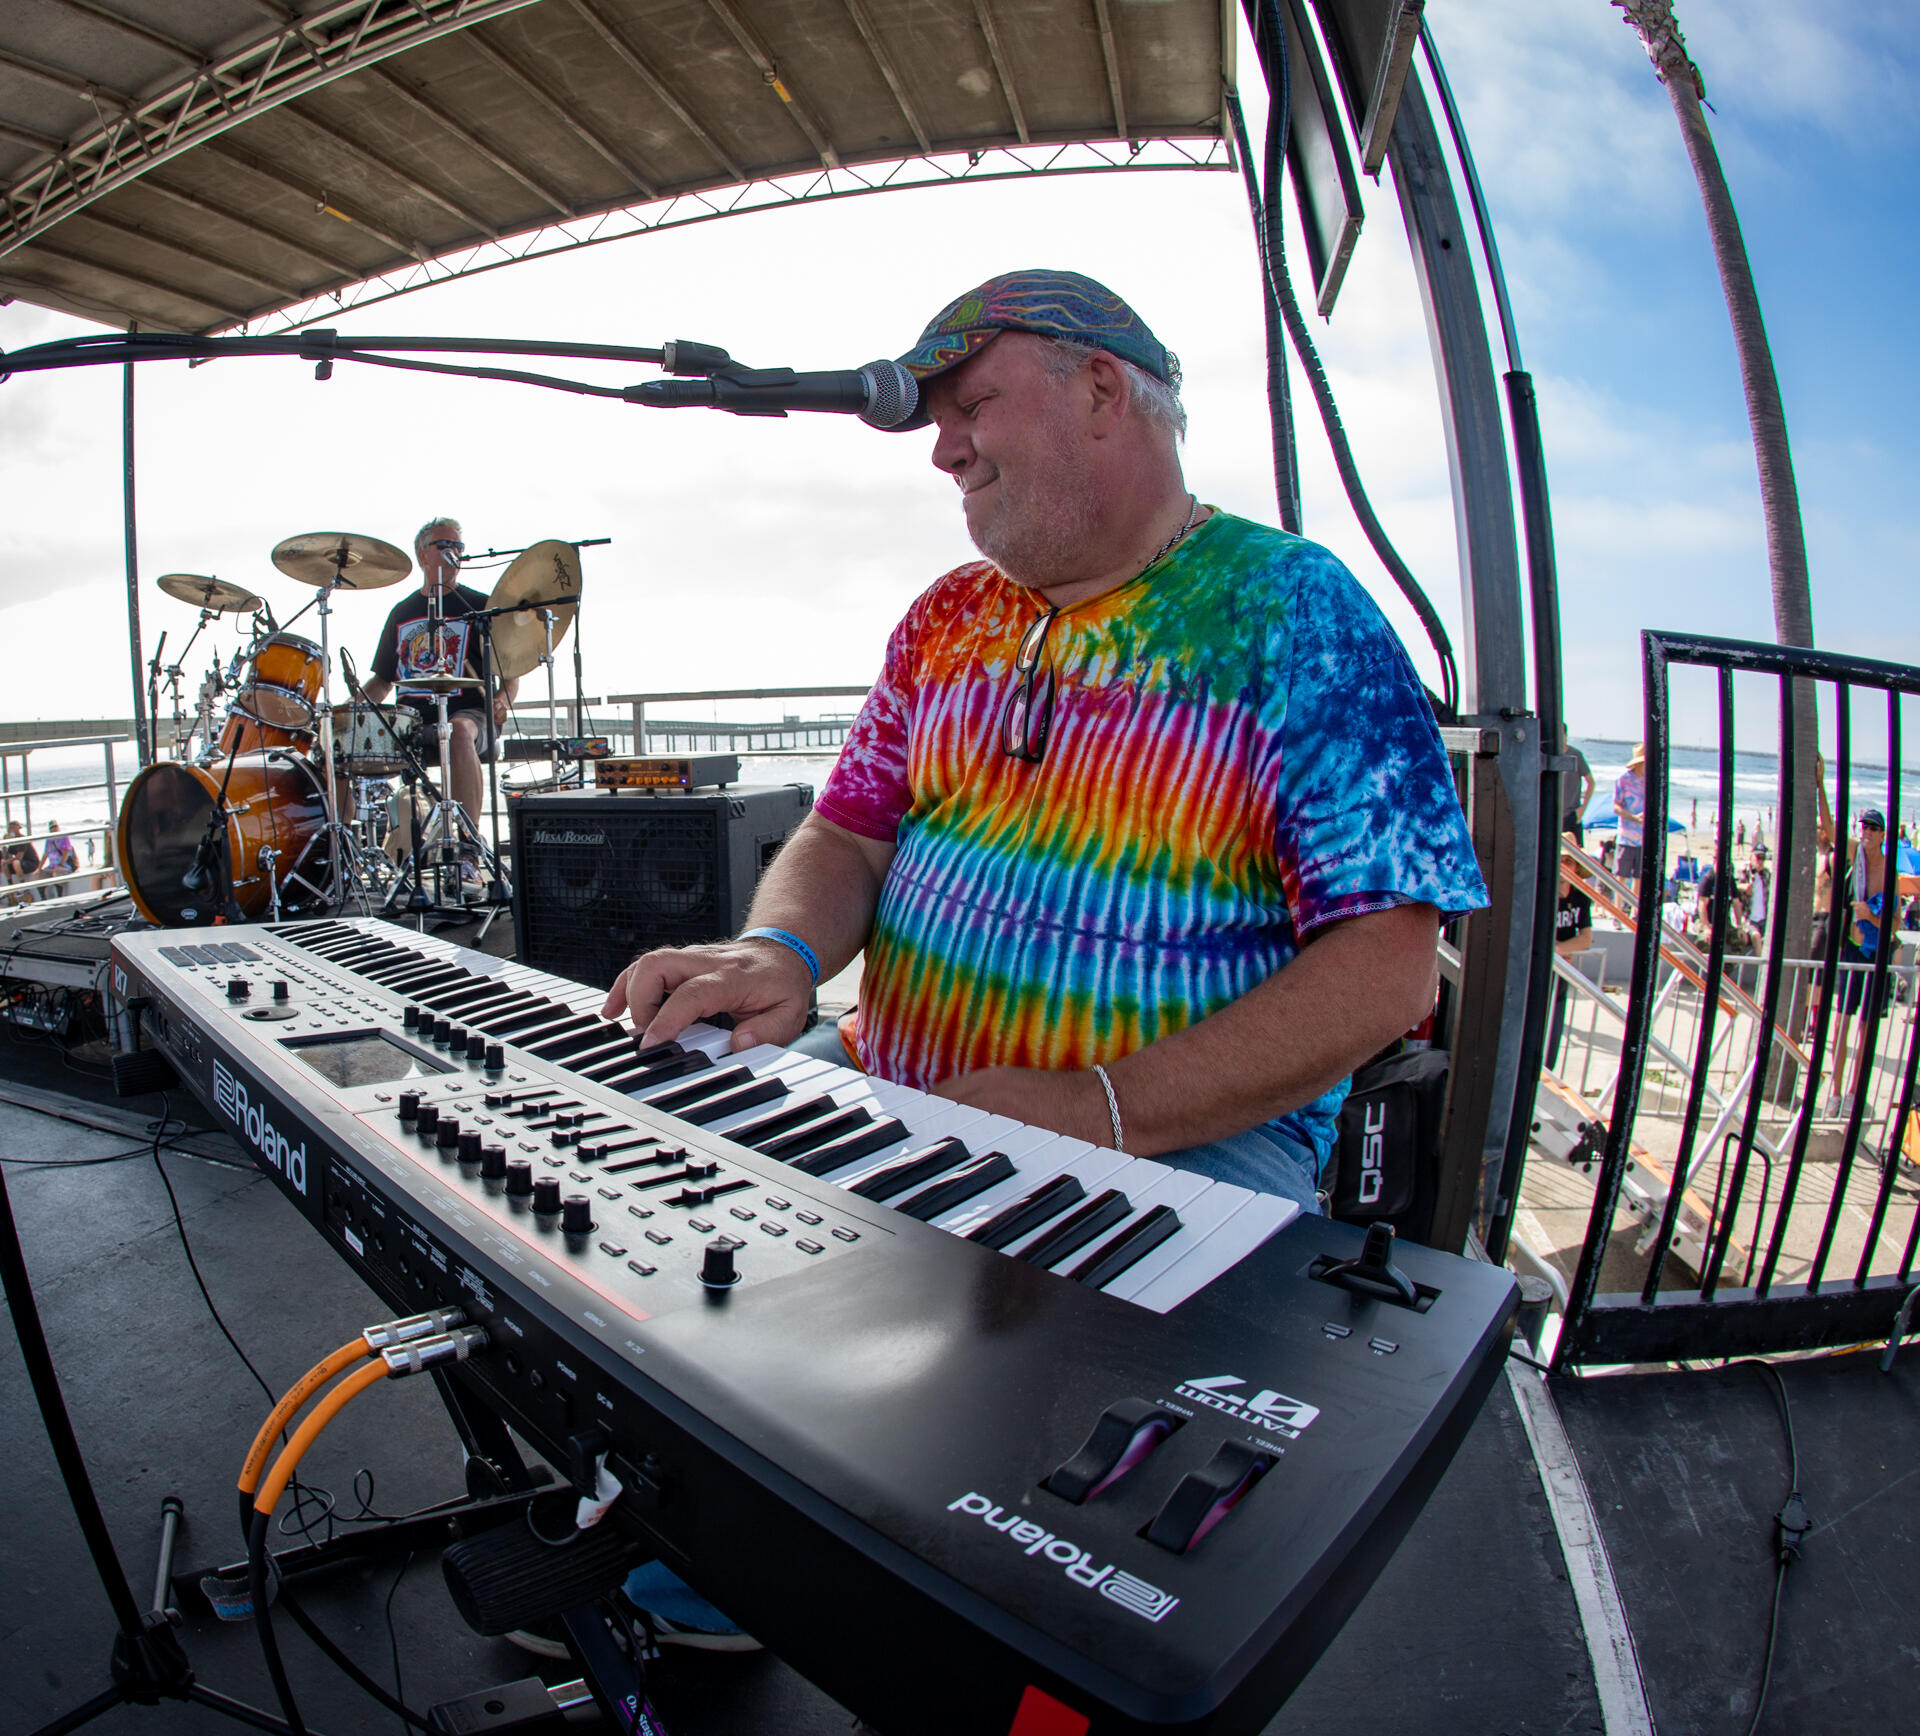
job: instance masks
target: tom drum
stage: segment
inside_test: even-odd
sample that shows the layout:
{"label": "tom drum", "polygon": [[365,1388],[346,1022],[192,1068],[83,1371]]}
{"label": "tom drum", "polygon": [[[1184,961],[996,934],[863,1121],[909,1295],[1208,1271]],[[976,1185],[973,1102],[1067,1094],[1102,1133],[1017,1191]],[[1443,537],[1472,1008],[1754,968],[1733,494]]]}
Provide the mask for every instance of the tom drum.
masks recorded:
{"label": "tom drum", "polygon": [[299,635],[280,633],[265,640],[254,655],[219,742],[219,753],[251,753],[278,747],[310,750],[315,739],[318,702],[324,686],[324,664],[320,647]]}

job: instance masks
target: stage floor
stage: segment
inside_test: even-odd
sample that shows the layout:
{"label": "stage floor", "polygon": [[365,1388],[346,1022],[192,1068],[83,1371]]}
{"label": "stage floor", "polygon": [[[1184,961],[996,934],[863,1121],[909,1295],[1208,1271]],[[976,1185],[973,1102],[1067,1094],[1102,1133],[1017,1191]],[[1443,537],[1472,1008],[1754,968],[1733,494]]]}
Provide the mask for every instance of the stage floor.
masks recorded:
{"label": "stage floor", "polygon": [[[1501,1380],[1438,1490],[1367,1599],[1268,1731],[1275,1736],[1365,1728],[1443,1736],[1568,1732],[1745,1732],[1761,1675],[1772,1590],[1772,1518],[1787,1494],[1785,1437],[1770,1382],[1752,1368],[1556,1380],[1550,1387],[1578,1472],[1585,1485],[1631,1639],[1584,1627],[1568,1570],[1586,1520],[1551,1508],[1513,1385]],[[178,1493],[188,1513],[178,1566],[210,1567],[238,1556],[234,1475],[269,1400],[217,1329],[195,1284],[149,1144],[159,1098],[114,1100],[95,1062],[25,1033],[0,1033],[0,1154],[69,1409],[138,1602],[149,1601],[163,1496]],[[1920,1571],[1920,1345],[1882,1376],[1868,1354],[1782,1365],[1799,1447],[1801,1485],[1815,1528],[1788,1579],[1764,1733],[1886,1731],[1910,1728],[1920,1677],[1910,1599]],[[241,1348],[275,1393],[385,1308],[190,1101],[174,1100],[192,1128],[163,1159],[202,1278]],[[29,1395],[12,1333],[0,1334],[0,1449],[12,1471],[0,1494],[0,1667],[10,1685],[4,1729],[29,1731],[105,1687],[111,1623]],[[557,1683],[575,1672],[466,1629],[428,1552],[301,1582],[307,1607],[368,1671],[417,1709],[536,1673]],[[459,1444],[430,1384],[408,1381],[368,1396],[329,1431],[307,1467],[346,1520],[371,1474],[370,1508],[397,1514],[462,1492]],[[770,1654],[718,1657],[670,1652],[654,1672],[654,1701],[673,1736],[809,1736],[848,1732],[853,1718]],[[399,1726],[284,1622],[281,1641],[303,1711],[319,1733]],[[273,1704],[254,1632],[201,1617],[183,1635],[202,1683],[262,1707]],[[212,1713],[172,1704],[111,1712],[100,1727],[164,1733],[208,1730]]]}

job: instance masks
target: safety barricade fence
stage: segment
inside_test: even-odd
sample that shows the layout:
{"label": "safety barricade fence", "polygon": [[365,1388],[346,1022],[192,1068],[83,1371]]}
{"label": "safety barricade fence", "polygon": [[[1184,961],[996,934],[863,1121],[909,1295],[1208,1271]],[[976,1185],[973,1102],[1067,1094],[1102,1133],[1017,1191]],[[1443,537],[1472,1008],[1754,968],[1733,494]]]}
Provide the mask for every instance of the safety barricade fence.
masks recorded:
{"label": "safety barricade fence", "polygon": [[[1900,920],[1905,896],[1920,892],[1920,862],[1901,838],[1903,702],[1920,695],[1920,669],[1804,649],[1651,631],[1643,632],[1646,843],[1635,887],[1569,844],[1562,872],[1633,932],[1624,1003],[1587,959],[1560,958],[1555,975],[1563,1005],[1543,1084],[1606,1115],[1592,1205],[1554,1356],[1556,1367],[1694,1360],[1786,1352],[1885,1338],[1911,1290],[1920,1232],[1920,1120],[1915,1113],[1917,1040],[1914,940]],[[1686,935],[1668,898],[1666,840],[1672,783],[1672,671],[1677,664],[1711,671],[1718,703],[1716,851],[1719,890],[1702,904],[1703,931]],[[1771,678],[1779,719],[1776,874],[1764,936],[1730,933],[1736,802],[1735,676]],[[1876,719],[1885,707],[1884,884],[1871,935],[1857,924],[1853,898],[1872,889],[1849,878],[1859,812],[1883,806],[1876,768],[1855,788],[1855,706]],[[1834,793],[1830,827],[1815,787],[1822,777],[1808,730],[1795,732],[1795,689],[1831,725]],[[1817,812],[1819,848],[1831,851],[1830,921],[1814,925],[1812,853],[1798,849]],[[1601,1290],[1603,1263],[1615,1274],[1635,1228],[1634,1290]],[[1789,939],[1826,930],[1812,957],[1790,955]]]}

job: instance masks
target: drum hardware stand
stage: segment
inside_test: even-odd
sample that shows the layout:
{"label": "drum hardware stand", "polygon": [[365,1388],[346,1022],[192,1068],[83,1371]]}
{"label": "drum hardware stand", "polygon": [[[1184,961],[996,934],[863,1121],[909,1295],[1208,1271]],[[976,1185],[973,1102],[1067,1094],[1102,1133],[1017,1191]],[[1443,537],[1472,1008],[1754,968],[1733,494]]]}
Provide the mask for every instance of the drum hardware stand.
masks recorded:
{"label": "drum hardware stand", "polygon": [[[157,694],[162,655],[167,633],[163,630],[150,663],[147,696],[147,715],[149,722],[148,763],[158,760],[159,722],[157,708]],[[178,746],[178,728],[180,720],[178,677],[179,672],[177,664],[172,672],[175,728],[175,745]],[[203,610],[202,626],[208,617]]]}
{"label": "drum hardware stand", "polygon": [[268,874],[271,920],[277,923],[282,920],[277,863],[281,853],[276,847],[264,846],[259,851],[259,862]]}

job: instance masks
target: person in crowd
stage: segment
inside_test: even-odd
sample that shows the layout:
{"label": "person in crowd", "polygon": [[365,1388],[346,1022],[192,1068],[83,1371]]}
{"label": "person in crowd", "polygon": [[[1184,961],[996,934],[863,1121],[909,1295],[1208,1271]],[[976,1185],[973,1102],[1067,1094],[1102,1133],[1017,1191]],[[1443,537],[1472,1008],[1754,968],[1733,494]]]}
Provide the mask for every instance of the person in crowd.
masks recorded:
{"label": "person in crowd", "polygon": [[32,841],[25,836],[23,823],[17,819],[7,823],[5,849],[8,868],[8,879],[12,884],[28,888],[14,897],[15,902],[30,901],[38,896],[38,891],[27,884],[37,879],[41,866],[39,853]]}
{"label": "person in crowd", "polygon": [[[1571,739],[1563,725],[1561,733],[1561,752],[1575,760],[1574,770],[1562,773],[1562,832],[1572,836],[1576,846],[1584,845],[1584,818],[1596,787],[1596,780],[1584,753]],[[1577,797],[1571,794],[1577,788]]]}
{"label": "person in crowd", "polygon": [[[1592,899],[1577,886],[1563,862],[1556,904],[1555,951],[1564,958],[1586,951],[1592,946]],[[1556,972],[1555,989],[1551,1010],[1549,1032],[1543,1063],[1549,1069],[1556,1067],[1564,1036],[1571,987]]]}
{"label": "person in crowd", "polygon": [[50,879],[61,878],[78,870],[77,854],[71,837],[61,830],[57,821],[49,821],[45,848],[42,861],[43,871]]}
{"label": "person in crowd", "polygon": [[[1826,1113],[1836,1117],[1850,1112],[1852,1099],[1868,1082],[1867,1028],[1874,1005],[1871,990],[1874,963],[1884,928],[1883,911],[1887,890],[1886,823],[1879,809],[1867,808],[1859,815],[1859,833],[1839,878],[1833,907],[1835,918],[1845,923],[1839,954],[1841,968],[1837,991],[1835,1058]],[[1853,1078],[1846,1078],[1850,1043],[1857,1034],[1858,1041]]]}
{"label": "person in crowd", "polygon": [[1629,882],[1637,881],[1641,869],[1646,793],[1644,773],[1645,751],[1643,743],[1635,743],[1630,753],[1626,768],[1614,782],[1613,809],[1617,819],[1618,846],[1614,871],[1620,878]]}

